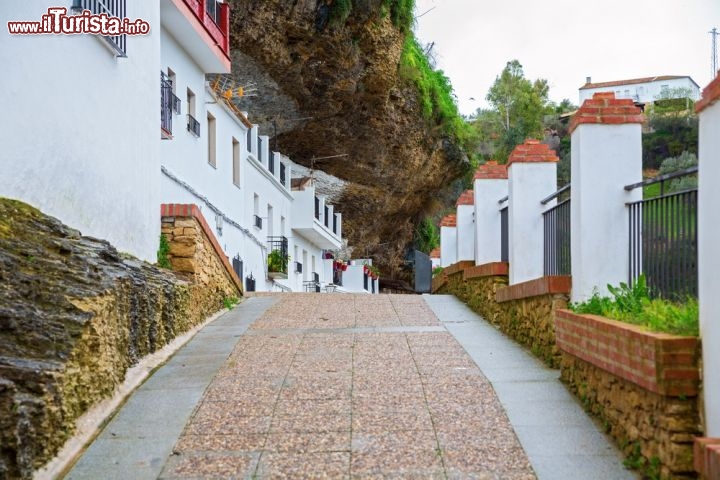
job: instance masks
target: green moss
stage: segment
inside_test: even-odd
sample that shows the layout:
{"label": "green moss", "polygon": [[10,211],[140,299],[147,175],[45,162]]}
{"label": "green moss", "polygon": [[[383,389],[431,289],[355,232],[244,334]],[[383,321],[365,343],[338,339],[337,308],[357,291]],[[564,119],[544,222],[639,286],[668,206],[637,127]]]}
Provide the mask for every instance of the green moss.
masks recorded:
{"label": "green moss", "polygon": [[330,23],[333,25],[343,25],[350,15],[353,9],[352,0],[335,0],[332,5],[330,16]]}
{"label": "green moss", "polygon": [[172,267],[168,256],[170,248],[169,243],[165,235],[161,233],[159,243],[159,247],[157,253],[157,265],[162,268],[171,269]]}

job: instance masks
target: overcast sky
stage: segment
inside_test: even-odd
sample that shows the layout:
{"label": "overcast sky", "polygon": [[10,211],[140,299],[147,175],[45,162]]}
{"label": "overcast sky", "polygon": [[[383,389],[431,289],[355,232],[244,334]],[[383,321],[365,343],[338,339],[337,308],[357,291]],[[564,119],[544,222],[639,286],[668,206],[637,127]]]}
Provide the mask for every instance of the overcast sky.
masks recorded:
{"label": "overcast sky", "polygon": [[434,42],[438,65],[452,81],[461,113],[470,114],[478,108],[488,106],[485,97],[489,88],[509,60],[518,59],[524,68],[525,76],[530,79],[545,78],[550,84],[550,99],[559,102],[565,97],[578,104],[578,89],[589,75],[594,82],[600,82],[661,75],[690,75],[702,89],[711,81],[711,36],[708,32],[714,27],[720,28],[720,0],[416,0],[416,15],[422,15],[417,21],[416,34],[422,44]]}

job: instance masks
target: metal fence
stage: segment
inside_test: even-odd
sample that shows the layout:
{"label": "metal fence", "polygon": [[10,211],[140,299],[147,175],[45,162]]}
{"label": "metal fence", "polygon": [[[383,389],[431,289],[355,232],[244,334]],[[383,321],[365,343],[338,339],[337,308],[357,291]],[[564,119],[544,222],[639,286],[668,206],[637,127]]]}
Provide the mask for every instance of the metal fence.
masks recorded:
{"label": "metal fence", "polygon": [[168,135],[172,135],[172,83],[166,74],[161,71],[161,127]]}
{"label": "metal fence", "polygon": [[501,220],[501,262],[509,262],[509,230],[508,207],[506,206],[500,210]]}
{"label": "metal fence", "polygon": [[[568,198],[549,209],[543,213],[544,234],[544,275],[571,275],[571,216],[570,199]],[[570,189],[569,183],[541,201],[541,205],[546,205],[552,200],[561,196]]]}
{"label": "metal fence", "polygon": [[[697,264],[697,187],[683,188],[676,188],[671,181],[676,182],[682,177],[697,175],[697,166],[676,173],[662,176],[648,181],[626,186],[627,190],[661,183],[660,195],[649,199],[628,203],[629,217],[629,227],[630,285],[643,273],[652,295],[672,299],[683,299],[688,296],[697,296],[698,283]],[[667,181],[670,193],[665,193]]]}

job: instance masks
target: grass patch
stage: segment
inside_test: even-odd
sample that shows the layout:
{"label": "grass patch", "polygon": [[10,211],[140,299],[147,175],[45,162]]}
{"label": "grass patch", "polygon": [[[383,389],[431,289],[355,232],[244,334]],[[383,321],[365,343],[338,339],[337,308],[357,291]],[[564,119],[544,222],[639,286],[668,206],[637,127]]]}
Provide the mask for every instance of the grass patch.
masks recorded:
{"label": "grass patch", "polygon": [[161,233],[159,241],[159,247],[157,253],[157,265],[162,268],[171,269],[172,267],[169,257],[170,246],[166,236]]}
{"label": "grass patch", "polygon": [[570,308],[576,313],[593,314],[645,327],[651,331],[687,336],[699,336],[699,311],[697,298],[689,297],[682,303],[657,298],[652,300],[649,295],[649,290],[644,276],[640,276],[635,284],[631,287],[622,282],[619,287],[607,286],[611,296],[600,296],[598,292],[594,292],[593,296],[585,302],[571,304]]}

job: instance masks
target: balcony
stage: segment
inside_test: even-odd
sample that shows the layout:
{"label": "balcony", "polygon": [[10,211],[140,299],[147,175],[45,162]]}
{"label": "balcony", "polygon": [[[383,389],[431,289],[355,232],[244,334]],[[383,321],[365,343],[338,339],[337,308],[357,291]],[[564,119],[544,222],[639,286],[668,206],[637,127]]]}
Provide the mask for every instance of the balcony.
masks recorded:
{"label": "balcony", "polygon": [[172,138],[172,110],[173,104],[172,97],[174,96],[172,92],[172,84],[164,72],[161,71],[161,138],[166,139]]}
{"label": "balcony", "polygon": [[187,125],[187,130],[196,137],[200,137],[200,124],[192,115],[188,114],[187,117],[188,120]]}
{"label": "balcony", "polygon": [[325,204],[325,199],[315,196],[315,187],[306,187],[305,190],[293,190],[294,201],[292,207],[292,229],[320,249],[335,250],[341,247],[341,216],[333,212],[333,206]]}
{"label": "balcony", "polygon": [[229,25],[230,13],[228,3],[215,0],[161,0],[161,20],[163,25],[189,54],[205,73],[230,73],[229,40]]}
{"label": "balcony", "polygon": [[268,277],[276,279],[288,279],[288,265],[289,261],[288,248],[288,241],[286,237],[280,236],[275,237],[268,237],[269,254],[268,255]]}

